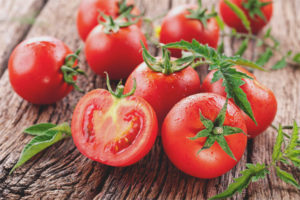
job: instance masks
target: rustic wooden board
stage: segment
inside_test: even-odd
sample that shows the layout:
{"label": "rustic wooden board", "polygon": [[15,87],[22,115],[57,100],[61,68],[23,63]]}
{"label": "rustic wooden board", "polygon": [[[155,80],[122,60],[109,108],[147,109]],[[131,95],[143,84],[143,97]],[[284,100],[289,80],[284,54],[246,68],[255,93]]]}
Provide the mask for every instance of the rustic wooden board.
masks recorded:
{"label": "rustic wooden board", "polygon": [[[185,175],[174,167],[168,160],[162,149],[160,137],[154,147],[146,157],[135,165],[124,168],[115,168],[105,166],[87,159],[78,152],[71,139],[66,140],[57,144],[40,154],[9,176],[9,171],[17,161],[19,155],[25,143],[29,141],[32,137],[22,134],[23,129],[35,123],[45,122],[60,123],[71,120],[72,112],[78,100],[83,94],[74,92],[62,101],[50,106],[35,106],[23,100],[14,93],[9,83],[7,70],[0,79],[0,179],[0,199],[38,199],[42,198],[49,199],[175,199],[205,199],[224,190],[232,180],[244,168],[246,162],[270,162],[271,152],[276,133],[271,129],[251,142],[244,156],[236,167],[222,177],[211,180],[202,180]],[[77,34],[75,22],[76,10],[80,0],[67,1],[48,0],[47,5],[44,0],[40,5],[31,7],[40,9],[45,4],[33,26],[27,25],[20,37],[16,35],[0,48],[0,68],[4,69],[10,52],[21,38],[43,35],[51,35],[63,40],[73,49],[84,46]],[[279,109],[275,124],[281,122],[290,124],[294,118],[299,117],[300,71],[292,68],[288,68],[275,72],[267,73],[255,72],[255,74],[262,83],[273,89],[278,99]],[[300,2],[296,0],[283,1],[277,0],[275,4],[275,15],[272,21],[276,36],[284,43],[283,47],[300,50],[299,43],[300,38],[298,34],[300,14],[296,12],[300,7]],[[300,199],[300,195],[291,187],[277,180],[275,176],[271,175],[264,181],[260,181],[254,184],[241,194],[237,195],[232,199]],[[172,7],[185,3],[191,3],[196,1],[174,0],[138,0],[137,5],[145,12],[146,16],[153,17],[164,13]],[[92,73],[87,64],[83,62],[82,66],[88,73],[88,79],[80,78],[80,86],[89,92],[92,88],[104,87],[104,81]],[[236,46],[232,40],[226,39],[227,46],[226,53],[231,54]],[[249,51],[246,57],[252,57],[259,52]],[[202,2],[210,6],[218,0]],[[299,176],[299,171],[293,171],[294,175]],[[4,13],[9,13],[11,9],[4,9]],[[153,54],[158,52],[152,48]],[[7,53],[1,53],[4,48]],[[4,31],[2,23],[0,29]],[[6,24],[7,30],[11,26]],[[81,57],[84,62],[83,53]],[[0,0],[0,5],[4,1]],[[0,36],[4,35],[0,31]],[[20,1],[17,5],[21,5]]]}

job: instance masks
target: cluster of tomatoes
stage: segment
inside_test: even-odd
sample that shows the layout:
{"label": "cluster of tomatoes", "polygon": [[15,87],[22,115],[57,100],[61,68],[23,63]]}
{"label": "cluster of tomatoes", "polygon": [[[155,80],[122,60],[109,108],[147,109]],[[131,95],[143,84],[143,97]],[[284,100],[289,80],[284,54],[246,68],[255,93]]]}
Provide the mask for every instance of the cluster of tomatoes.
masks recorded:
{"label": "cluster of tomatoes", "polygon": [[[163,49],[163,57],[154,57],[149,54],[145,37],[140,28],[142,21],[139,17],[140,12],[131,1],[117,0],[82,0],[78,11],[77,24],[79,35],[85,43],[85,54],[88,64],[94,72],[103,77],[107,71],[107,89],[96,89],[88,93],[80,99],[73,113],[71,128],[74,142],[81,153],[90,158],[101,163],[113,166],[128,166],[138,161],[146,155],[152,147],[158,134],[161,134],[164,149],[170,160],[181,170],[191,175],[202,178],[211,178],[219,176],[234,167],[243,154],[246,147],[247,137],[244,133],[253,138],[264,131],[274,119],[277,108],[275,96],[270,90],[258,83],[254,75],[239,66],[234,67],[254,79],[244,79],[245,84],[241,87],[246,94],[252,108],[257,125],[230,100],[226,101],[226,93],[221,81],[212,82],[214,71],[210,72],[201,85],[198,73],[191,67],[189,62],[174,58],[182,56],[180,51]],[[35,104],[51,104],[61,99],[69,93],[76,86],[76,76],[84,73],[78,67],[78,52],[74,53],[60,40],[50,37],[40,37],[27,40],[18,45],[11,55],[9,62],[9,74],[11,83],[15,91],[26,100]],[[219,36],[219,28],[213,14],[206,14],[206,10],[199,6],[181,6],[170,11],[163,21],[160,36],[160,40],[163,44],[182,40],[191,41],[195,39],[212,47],[217,47]],[[264,20],[256,16],[252,20],[250,11],[243,7],[242,0],[231,0],[235,4],[243,9],[251,21],[251,25],[254,32],[258,32],[271,17],[272,9],[272,4],[268,4],[258,8],[266,15]],[[234,27],[238,31],[245,31],[241,22],[223,1],[220,1],[220,12],[228,26]],[[118,84],[114,92],[109,83],[109,77],[115,80],[123,78],[127,78],[125,85]],[[228,155],[220,143],[226,142],[233,155]],[[219,113],[226,104],[223,120]],[[207,139],[213,140],[209,146],[205,145]],[[222,136],[227,130],[229,134]],[[256,0],[254,2],[266,2]]]}

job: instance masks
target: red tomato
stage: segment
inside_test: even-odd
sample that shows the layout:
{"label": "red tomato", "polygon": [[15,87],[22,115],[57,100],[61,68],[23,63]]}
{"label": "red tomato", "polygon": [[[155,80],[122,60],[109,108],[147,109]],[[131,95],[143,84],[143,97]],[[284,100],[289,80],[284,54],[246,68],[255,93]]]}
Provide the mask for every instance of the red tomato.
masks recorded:
{"label": "red tomato", "polygon": [[190,95],[200,92],[200,81],[199,77],[197,73],[193,68],[189,67],[186,68],[181,71],[177,72],[167,75],[163,73],[151,71],[145,63],[142,63],[133,71],[129,77],[126,82],[124,91],[128,92],[133,88],[134,79],[136,80],[137,86],[135,93],[135,95],[143,97],[147,101],[151,104],[155,111],[158,119],[159,124],[162,124],[164,118],[169,111],[173,106],[173,105],[179,101],[183,98]]}
{"label": "red tomato", "polygon": [[68,94],[74,87],[64,81],[63,75],[61,68],[65,63],[65,59],[67,55],[72,54],[71,50],[60,40],[50,37],[39,37],[26,40],[21,43],[15,48],[10,57],[8,66],[10,82],[16,93],[29,102],[36,104],[50,104],[60,100]]}
{"label": "red tomato", "polygon": [[[168,157],[175,166],[184,172],[190,175],[201,178],[215,178],[227,172],[235,166],[242,156],[245,150],[247,142],[247,138],[244,134],[240,133],[224,136],[231,150],[237,161],[231,158],[220,146],[217,141],[209,148],[198,153],[198,152],[203,146],[207,137],[199,138],[196,140],[191,140],[190,138],[195,136],[197,133],[205,128],[200,119],[200,111],[205,118],[214,121],[225,103],[225,98],[219,95],[210,93],[203,93],[190,96],[182,100],[174,106],[165,118],[162,129],[162,141],[164,150]],[[239,110],[232,102],[228,102],[224,125],[240,128],[246,133],[246,125]]]}
{"label": "red tomato", "polygon": [[[215,49],[217,47],[219,38],[219,27],[215,19],[213,18],[208,19],[206,29],[200,20],[192,19],[185,17],[191,13],[187,9],[196,9],[198,6],[181,6],[175,8],[171,10],[163,20],[160,35],[160,42],[165,44],[179,41],[184,40],[191,42],[195,39],[202,44],[207,44]],[[171,55],[175,57],[181,57],[181,50],[175,49],[171,49]]]}
{"label": "red tomato", "polygon": [[[79,8],[77,16],[77,27],[79,34],[83,41],[85,41],[88,35],[93,29],[95,27],[99,24],[98,21],[99,11],[114,18],[118,17],[119,13],[119,8],[118,4],[119,0],[82,0],[80,5]],[[132,11],[133,16],[134,15],[139,15],[140,13],[139,9],[135,7]],[[135,2],[132,0],[128,0],[126,4],[131,5]]]}
{"label": "red tomato", "polygon": [[[265,6],[261,7],[261,11],[265,17],[265,20],[258,16],[259,15],[254,15],[254,18],[251,18],[249,14],[249,10],[248,10],[241,4],[244,2],[248,2],[244,0],[230,0],[232,3],[236,5],[243,10],[245,14],[250,22],[252,33],[257,34],[270,20],[272,16],[273,8],[273,3],[269,4]],[[225,23],[230,27],[235,29],[239,32],[246,33],[248,32],[239,18],[230,8],[230,7],[225,4],[224,0],[220,0],[220,13]],[[272,0],[257,0],[260,2],[272,2]]]}
{"label": "red tomato", "polygon": [[123,98],[116,98],[106,90],[102,89],[97,89],[88,93],[80,99],[73,113],[71,129],[74,142],[80,152],[84,155],[91,159],[110,166],[125,166],[130,165],[138,161],[142,158],[149,152],[155,141],[157,134],[157,121],[155,113],[150,105],[145,100],[140,97],[134,96]]}
{"label": "red tomato", "polygon": [[123,78],[127,78],[137,65],[143,62],[142,52],[141,51],[142,47],[140,41],[146,44],[146,39],[142,32],[136,25],[132,25],[128,27],[120,28],[118,32],[114,33],[107,34],[103,32],[103,25],[98,25],[90,34],[86,41],[85,52],[87,61],[92,70],[99,75],[104,76],[104,72],[107,71],[112,79],[117,80]]}
{"label": "red tomato", "polygon": [[[277,109],[277,102],[275,97],[272,91],[259,83],[254,75],[249,72],[243,68],[239,66],[234,67],[239,71],[245,73],[249,76],[253,78],[253,80],[247,79],[242,79],[246,83],[240,87],[246,94],[249,101],[255,118],[257,122],[257,126],[251,119],[251,118],[242,111],[242,113],[246,123],[249,137],[253,138],[265,131],[270,125],[274,119],[276,115]],[[210,92],[218,94],[223,96],[227,96],[224,88],[222,85],[222,79],[212,84],[211,81],[212,80],[214,71],[211,71],[206,77],[203,82],[203,84],[201,88],[202,92]]]}

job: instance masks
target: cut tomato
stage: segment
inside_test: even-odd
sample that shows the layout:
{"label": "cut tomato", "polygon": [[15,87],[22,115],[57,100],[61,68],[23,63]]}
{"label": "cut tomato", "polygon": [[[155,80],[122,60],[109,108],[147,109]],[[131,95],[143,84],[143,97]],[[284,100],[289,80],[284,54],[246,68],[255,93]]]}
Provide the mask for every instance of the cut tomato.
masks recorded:
{"label": "cut tomato", "polygon": [[112,166],[125,166],[130,165],[138,161],[142,158],[149,152],[155,141],[157,134],[157,121],[155,113],[151,106],[146,101],[140,97],[135,96],[131,96],[123,98],[117,98],[108,91],[103,89],[97,89],[88,93],[80,100],[75,109],[72,121],[72,134],[75,144],[81,153],[93,160]]}

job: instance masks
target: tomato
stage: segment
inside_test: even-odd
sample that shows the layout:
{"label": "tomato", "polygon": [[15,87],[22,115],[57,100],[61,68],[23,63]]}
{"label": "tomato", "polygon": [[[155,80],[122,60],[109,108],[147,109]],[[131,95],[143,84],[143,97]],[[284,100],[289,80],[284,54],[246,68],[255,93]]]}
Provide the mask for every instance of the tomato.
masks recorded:
{"label": "tomato", "polygon": [[[118,17],[120,10],[118,4],[121,0],[82,0],[80,4],[77,16],[77,27],[79,34],[83,41],[85,41],[88,35],[93,29],[95,27],[99,24],[98,22],[99,12],[103,12],[105,14],[113,17],[114,18]],[[131,13],[131,14],[135,15],[139,15],[140,13],[139,9],[135,7],[134,7]],[[132,0],[128,0],[126,5],[133,5],[134,1]]]}
{"label": "tomato", "polygon": [[[165,44],[179,41],[184,40],[191,42],[195,39],[202,44],[207,44],[215,49],[217,47],[219,38],[219,26],[214,18],[208,18],[206,28],[200,20],[187,18],[190,13],[187,9],[192,9],[196,10],[198,6],[181,6],[175,8],[171,10],[163,20],[161,29],[160,34],[160,42]],[[181,57],[181,50],[175,49],[171,49],[172,56],[177,57]]]}
{"label": "tomato", "polygon": [[[249,116],[243,112],[242,113],[244,119],[246,123],[249,137],[253,138],[265,131],[271,124],[274,119],[276,115],[277,109],[277,102],[275,96],[272,91],[264,86],[258,82],[255,76],[243,68],[239,66],[234,67],[239,71],[245,73],[249,76],[253,78],[253,80],[249,79],[242,79],[246,83],[240,87],[246,93],[248,101],[249,101],[255,118],[257,123],[257,125],[253,122]],[[213,76],[214,71],[211,71],[206,77],[203,82],[201,89],[202,92],[209,92],[216,93],[223,96],[227,96],[224,88],[222,85],[222,79],[214,83],[211,83]]]}
{"label": "tomato", "polygon": [[67,56],[72,54],[71,50],[60,40],[50,37],[38,37],[23,41],[15,48],[10,57],[8,66],[10,82],[13,88],[18,95],[30,102],[36,104],[49,104],[57,102],[67,95],[73,88],[72,84],[65,83],[63,73],[61,69],[63,65],[66,66],[72,67],[76,62],[67,63],[66,58]]}
{"label": "tomato", "polygon": [[142,47],[140,41],[146,44],[146,39],[140,29],[135,25],[127,26],[129,27],[120,28],[119,31],[107,34],[103,31],[104,27],[102,25],[98,25],[90,34],[86,41],[85,52],[87,61],[92,70],[99,75],[104,76],[104,72],[107,71],[112,79],[117,80],[123,78],[127,78],[137,65],[141,63],[143,60],[141,51]]}
{"label": "tomato", "polygon": [[147,101],[149,102],[156,112],[159,124],[162,124],[164,118],[169,111],[173,106],[176,103],[183,98],[190,95],[200,92],[200,80],[198,75],[196,71],[192,68],[188,67],[180,71],[169,74],[165,74],[161,72],[156,72],[150,69],[146,64],[147,63],[142,63],[133,71],[127,80],[125,86],[125,92],[130,91],[133,86],[134,80],[136,80],[137,86],[135,93],[135,95],[143,97]]}
{"label": "tomato", "polygon": [[[200,152],[199,151],[204,145],[206,141],[206,137],[199,138],[195,140],[191,140],[190,138],[195,136],[199,131],[206,129],[200,119],[200,113],[207,119],[214,121],[225,103],[225,98],[219,95],[210,93],[202,93],[200,94],[196,94],[183,99],[174,106],[167,115],[164,121],[162,129],[162,141],[164,150],[168,157],[175,166],[187,174],[200,178],[215,178],[227,172],[235,166],[242,156],[245,150],[247,142],[247,136],[242,133],[240,133],[224,136],[225,139],[228,145],[236,159],[236,161],[227,154],[221,147],[218,142],[214,142],[211,147]],[[246,126],[242,116],[238,108],[229,100],[225,117],[224,125],[239,128],[246,133]]]}
{"label": "tomato", "polygon": [[155,113],[151,106],[142,98],[137,96],[121,97],[117,97],[108,91],[103,89],[97,89],[88,93],[80,99],[73,113],[71,128],[72,136],[75,144],[81,153],[91,159],[104,164],[112,166],[128,166],[138,161],[142,158],[149,152],[155,141],[157,134],[157,121]]}
{"label": "tomato", "polygon": [[[252,33],[257,34],[270,20],[272,16],[273,9],[273,5],[272,0],[254,0],[257,4],[261,3],[272,2],[269,4],[256,9],[256,11],[261,12],[265,18],[265,19],[262,18],[256,14],[254,14],[253,19],[250,14],[251,10],[247,9],[243,6],[243,3],[247,3],[249,1],[241,0],[228,0],[243,10],[245,14],[250,22]],[[233,28],[239,32],[246,33],[248,32],[239,18],[230,8],[230,7],[225,4],[224,0],[221,0],[219,5],[220,11],[220,13],[224,21],[229,27]],[[255,13],[255,9],[252,9],[252,14],[253,13]]]}

